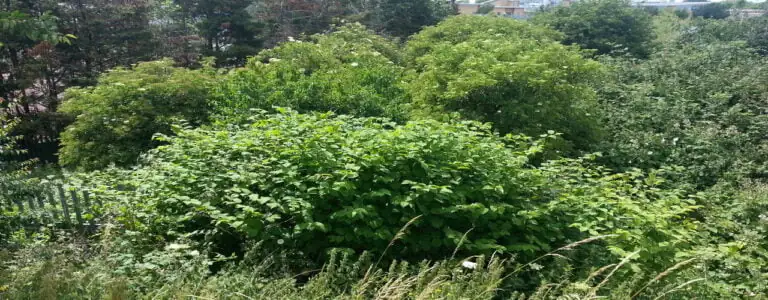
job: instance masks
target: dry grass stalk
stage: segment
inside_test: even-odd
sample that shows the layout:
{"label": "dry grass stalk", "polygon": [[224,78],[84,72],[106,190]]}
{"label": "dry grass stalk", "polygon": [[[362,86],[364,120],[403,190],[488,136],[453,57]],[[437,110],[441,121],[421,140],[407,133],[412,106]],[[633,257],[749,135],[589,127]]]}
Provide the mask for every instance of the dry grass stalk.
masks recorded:
{"label": "dry grass stalk", "polygon": [[678,269],[684,266],[689,264],[694,261],[698,259],[697,258],[693,258],[679,263],[671,267],[659,274],[651,280],[631,296],[631,299],[633,299],[639,295],[644,290],[652,284],[662,279]]}
{"label": "dry grass stalk", "polygon": [[410,220],[398,231],[385,249],[380,256],[376,263],[369,268],[364,277],[363,280],[364,281],[367,279],[371,271],[377,267],[386,254],[389,249],[393,246],[396,241],[400,239],[404,236],[407,229],[409,227],[424,215],[420,215],[415,217]]}
{"label": "dry grass stalk", "polygon": [[591,299],[596,298],[597,291],[604,285],[607,283],[610,278],[614,275],[617,270],[630,261],[631,258],[638,254],[641,250],[633,252],[628,255],[624,257],[620,263],[616,265],[608,275],[597,285],[591,289],[587,295],[587,299]]}
{"label": "dry grass stalk", "polygon": [[616,266],[616,264],[610,264],[603,267],[602,267],[589,275],[588,277],[584,282],[584,283],[588,283],[589,282],[597,276],[601,274],[608,269],[612,267]]}
{"label": "dry grass stalk", "polygon": [[466,239],[468,235],[474,228],[472,228],[470,229],[464,233],[460,241],[457,245],[457,246],[454,250],[451,256],[451,260],[454,259],[458,251],[466,240]]}
{"label": "dry grass stalk", "polygon": [[502,279],[505,279],[519,272],[529,266],[539,261],[544,258],[551,256],[555,256],[556,252],[571,250],[579,246],[599,240],[606,239],[604,238],[614,237],[618,235],[604,235],[592,237],[569,244],[550,252],[539,257],[516,269],[508,275]]}
{"label": "dry grass stalk", "polygon": [[417,281],[417,277],[411,276],[407,276],[404,274],[394,278],[393,278],[388,281],[379,289],[373,299],[380,299],[384,300],[395,299],[403,299],[410,291]]}
{"label": "dry grass stalk", "polygon": [[663,293],[654,299],[655,300],[656,300],[660,299],[669,294],[679,290],[683,288],[684,287],[697,282],[705,280],[705,278],[697,278],[699,279],[694,279],[686,282],[680,285],[679,285],[674,288],[669,290],[669,291]]}

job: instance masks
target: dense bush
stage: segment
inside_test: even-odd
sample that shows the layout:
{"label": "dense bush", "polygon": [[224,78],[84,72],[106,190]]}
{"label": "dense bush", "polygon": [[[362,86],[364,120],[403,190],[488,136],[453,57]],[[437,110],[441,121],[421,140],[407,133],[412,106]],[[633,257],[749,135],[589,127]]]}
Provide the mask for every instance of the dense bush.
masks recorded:
{"label": "dense bush", "polygon": [[[453,17],[414,36],[403,47],[356,24],[332,28],[327,34],[292,40],[251,58],[247,66],[220,77],[210,68],[195,70],[175,68],[167,61],[146,63],[105,74],[96,87],[69,90],[64,109],[76,122],[64,134],[63,163],[84,169],[98,169],[112,163],[132,168],[106,168],[93,172],[57,174],[68,189],[92,195],[80,199],[106,205],[80,216],[97,225],[97,233],[51,219],[53,207],[20,210],[12,202],[35,200],[44,181],[39,169],[17,156],[15,132],[34,140],[53,119],[0,128],[0,299],[146,298],[361,299],[482,299],[720,299],[765,297],[768,248],[768,168],[767,59],[763,54],[766,18],[728,19],[678,18],[673,11],[657,12],[650,35],[645,13],[614,0],[600,0],[545,12],[532,23],[492,17]],[[413,31],[437,18],[413,19],[426,14],[427,2],[443,8],[445,1],[397,1],[346,3],[344,8],[363,20]],[[390,4],[406,4],[375,17],[365,14]],[[602,64],[584,57],[593,53],[583,47],[596,47]],[[212,34],[236,27],[208,23]],[[282,26],[295,21],[274,7]],[[299,7],[313,1],[299,1],[288,6]],[[233,36],[227,34],[214,38],[223,42]],[[563,33],[535,22],[558,26]],[[584,150],[604,153],[583,156]]]}
{"label": "dense bush", "polygon": [[235,71],[221,87],[214,103],[217,112],[230,120],[249,116],[251,108],[270,109],[274,106],[289,107],[299,111],[329,111],[360,116],[385,116],[401,121],[407,117],[407,99],[403,90],[399,87],[403,70],[396,64],[400,59],[399,50],[395,44],[370,32],[360,24],[351,24],[337,28],[332,34],[312,36],[309,42],[294,41],[284,43],[274,49],[266,50],[250,60],[246,67]]}
{"label": "dense bush", "polygon": [[[368,250],[381,254],[395,236],[402,239],[397,249],[391,249],[390,254],[405,258],[448,257],[458,246],[462,253],[473,254],[499,251],[515,253],[525,257],[594,235],[619,234],[608,241],[615,253],[624,256],[623,250],[641,246],[643,261],[654,264],[669,262],[676,247],[685,247],[691,225],[682,216],[693,208],[678,191],[663,188],[662,172],[646,175],[637,172],[612,174],[581,160],[564,160],[547,163],[538,169],[526,165],[529,156],[541,150],[542,145],[520,136],[499,138],[477,123],[441,123],[433,121],[412,122],[402,125],[374,119],[288,113],[274,115],[257,114],[248,126],[212,129],[180,130],[175,137],[165,139],[170,143],[153,150],[142,167],[125,175],[117,184],[135,189],[117,194],[132,208],[123,210],[144,225],[130,223],[130,227],[169,241],[182,237],[196,240],[225,255],[237,252],[244,240],[263,240],[267,246],[298,249],[314,258],[331,248],[346,248],[358,251]],[[397,232],[411,221],[404,236]],[[611,259],[603,255],[596,260]]]}
{"label": "dense bush", "polygon": [[564,44],[577,44],[587,49],[596,49],[598,54],[609,54],[615,51],[622,53],[626,52],[641,58],[648,56],[652,49],[653,32],[651,15],[642,9],[633,7],[628,1],[620,0],[591,0],[587,1],[577,1],[569,6],[559,6],[543,13],[536,14],[532,22],[538,24],[548,25],[565,34]]}
{"label": "dense bush", "polygon": [[563,133],[564,138],[570,145],[564,148],[586,149],[597,139],[599,131],[595,123],[595,94],[590,85],[601,74],[601,66],[596,62],[583,58],[579,48],[559,44],[556,40],[560,35],[549,29],[510,19],[476,16],[451,18],[414,36],[407,44],[408,65],[412,70],[407,85],[408,91],[418,109],[429,114],[454,111],[469,119],[493,123],[495,129],[504,134],[511,132],[538,135],[551,130]]}
{"label": "dense bush", "polygon": [[627,166],[646,168],[656,168],[666,165],[677,165],[687,167],[688,181],[699,186],[711,185],[722,179],[733,180],[743,177],[764,178],[766,174],[766,144],[765,133],[768,129],[763,98],[768,92],[764,83],[768,80],[768,71],[764,67],[766,61],[741,45],[717,43],[707,45],[689,44],[659,52],[646,61],[622,60],[606,61],[614,66],[613,73],[618,84],[601,85],[601,101],[610,135],[606,137],[604,150],[608,164],[618,169]]}
{"label": "dense bush", "polygon": [[141,63],[130,69],[118,68],[103,75],[95,87],[68,89],[60,111],[76,117],[75,122],[66,128],[61,137],[60,163],[65,166],[86,169],[96,169],[105,167],[112,163],[123,166],[134,164],[140,153],[159,144],[151,139],[155,133],[170,133],[170,125],[183,119],[190,124],[201,124],[208,119],[208,106],[207,101],[217,78],[213,69],[192,70],[173,67],[170,60]]}
{"label": "dense bush", "polygon": [[768,246],[768,214],[768,185],[762,182],[748,180],[736,185],[724,184],[718,185],[702,194],[701,203],[706,209],[700,210],[702,220],[702,229],[699,233],[701,244],[708,243],[703,247],[699,247],[694,253],[700,257],[710,257],[710,266],[707,271],[712,284],[728,291],[732,294],[764,294],[768,292],[765,276],[768,272],[768,258],[766,250]]}

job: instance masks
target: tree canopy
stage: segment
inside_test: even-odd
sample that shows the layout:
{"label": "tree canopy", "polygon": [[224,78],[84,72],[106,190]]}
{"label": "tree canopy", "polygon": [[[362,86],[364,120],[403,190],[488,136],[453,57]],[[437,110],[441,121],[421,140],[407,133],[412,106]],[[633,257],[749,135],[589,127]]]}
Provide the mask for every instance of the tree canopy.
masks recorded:
{"label": "tree canopy", "polygon": [[627,53],[642,58],[647,57],[651,52],[654,32],[652,28],[651,16],[641,9],[631,6],[628,1],[620,0],[589,0],[585,1],[577,1],[569,6],[559,6],[535,15],[533,19],[534,23],[550,26],[564,34],[563,44],[577,44],[586,49],[594,49],[599,54],[609,54],[614,52]]}
{"label": "tree canopy", "polygon": [[457,112],[466,118],[493,123],[495,128],[504,134],[512,132],[534,135],[544,134],[550,131],[560,132],[569,144],[564,150],[585,149],[599,135],[594,116],[590,115],[595,106],[595,94],[589,85],[601,74],[601,66],[596,62],[583,57],[584,53],[578,47],[561,45],[556,39],[561,35],[550,29],[518,21],[500,18],[453,17],[433,27],[427,28],[413,37],[406,46],[409,64],[413,71],[409,75],[407,87],[416,108],[428,114],[446,112]]}

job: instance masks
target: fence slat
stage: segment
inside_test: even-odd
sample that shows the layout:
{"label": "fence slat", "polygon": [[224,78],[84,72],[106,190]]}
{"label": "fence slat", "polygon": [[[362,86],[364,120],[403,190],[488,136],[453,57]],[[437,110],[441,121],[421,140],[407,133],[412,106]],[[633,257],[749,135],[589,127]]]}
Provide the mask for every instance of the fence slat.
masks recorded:
{"label": "fence slat", "polygon": [[89,194],[87,191],[84,191],[82,192],[84,205],[85,205],[87,209],[90,209],[91,205]]}
{"label": "fence slat", "polygon": [[60,185],[58,185],[57,188],[59,192],[61,204],[62,204],[62,208],[64,217],[64,222],[68,224],[70,223],[70,216],[68,206],[66,199],[66,196],[63,187]]}
{"label": "fence slat", "polygon": [[73,207],[75,211],[77,223],[81,226],[84,224],[83,222],[81,209],[79,201],[77,194],[75,190],[70,190],[70,194],[73,201]]}
{"label": "fence slat", "polygon": [[56,203],[54,194],[51,190],[47,191],[47,192],[45,196],[48,200],[50,205],[51,205],[51,210],[54,220],[54,221],[59,219],[58,211],[56,207]]}
{"label": "fence slat", "polygon": [[89,220],[89,224],[91,227],[91,229],[96,228],[97,218],[97,216],[96,209],[94,209],[95,203],[91,203],[90,199],[89,192],[84,190],[82,193],[83,197],[83,200],[87,210],[91,215],[91,219]]}

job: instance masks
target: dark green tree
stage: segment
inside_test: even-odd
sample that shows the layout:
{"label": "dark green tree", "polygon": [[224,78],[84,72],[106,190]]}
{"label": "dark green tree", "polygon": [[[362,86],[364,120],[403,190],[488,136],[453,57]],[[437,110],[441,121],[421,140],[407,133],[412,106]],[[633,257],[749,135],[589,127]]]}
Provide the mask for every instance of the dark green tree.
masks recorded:
{"label": "dark green tree", "polygon": [[727,4],[723,3],[712,3],[695,9],[694,8],[693,15],[697,17],[701,17],[707,19],[724,19],[730,16],[729,8],[731,7]]}
{"label": "dark green tree", "polygon": [[548,25],[565,34],[564,44],[577,44],[585,48],[597,50],[597,54],[608,54],[621,49],[637,57],[647,57],[651,52],[653,35],[651,15],[639,8],[632,7],[628,1],[620,0],[588,0],[579,1],[568,7],[561,6],[536,15],[533,19],[535,23]]}
{"label": "dark green tree", "polygon": [[424,27],[436,24],[446,17],[456,13],[455,9],[444,1],[434,0],[378,0],[375,8],[373,12],[374,16],[370,24],[372,28],[397,37],[405,38],[419,31]]}
{"label": "dark green tree", "polygon": [[75,85],[80,86],[95,84],[97,76],[101,73],[118,66],[128,66],[140,61],[152,60],[160,54],[155,52],[150,27],[150,12],[151,8],[146,1],[75,0],[68,0],[60,3],[54,7],[54,12],[60,19],[59,25],[62,32],[73,34],[79,38],[72,43],[72,47],[58,48],[60,64],[66,68],[65,86]]}
{"label": "dark green tree", "polygon": [[181,7],[181,17],[191,20],[191,24],[195,26],[204,43],[203,54],[216,57],[220,65],[243,65],[247,56],[255,55],[261,49],[262,43],[260,36],[262,29],[262,24],[255,22],[253,17],[248,13],[248,8],[253,4],[254,0],[178,0],[174,1]]}
{"label": "dark green tree", "polygon": [[55,139],[66,120],[57,117],[50,112],[57,106],[65,69],[59,62],[58,48],[67,48],[75,36],[63,34],[57,26],[58,18],[48,11],[45,1],[5,1],[0,7],[0,115],[6,114],[18,117],[18,124],[14,128],[12,134],[19,137],[15,142],[31,156],[50,161],[55,159],[56,144]]}
{"label": "dark green tree", "polygon": [[265,46],[271,47],[292,37],[297,38],[302,35],[309,35],[323,32],[329,30],[331,25],[347,17],[356,20],[360,17],[365,18],[371,6],[370,1],[360,0],[298,0],[288,1],[256,0],[253,9],[254,15],[265,24]]}

